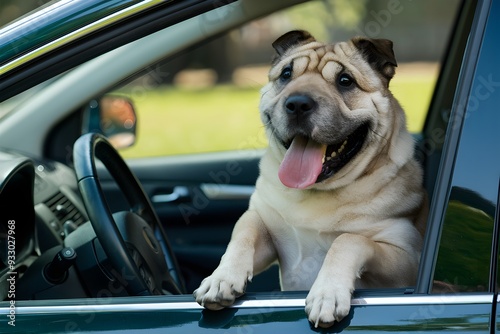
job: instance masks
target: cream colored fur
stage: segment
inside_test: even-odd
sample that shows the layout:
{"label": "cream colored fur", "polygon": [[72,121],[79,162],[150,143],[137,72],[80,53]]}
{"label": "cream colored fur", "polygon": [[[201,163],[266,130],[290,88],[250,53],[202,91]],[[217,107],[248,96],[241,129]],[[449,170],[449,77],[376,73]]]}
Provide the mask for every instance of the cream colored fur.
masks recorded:
{"label": "cream colored fur", "polygon": [[[413,157],[413,139],[406,129],[403,110],[387,88],[389,79],[368,63],[362,51],[351,41],[328,46],[313,40],[291,47],[281,54],[270,70],[268,84],[263,87],[260,107],[262,118],[268,129],[269,147],[261,161],[259,178],[247,212],[236,223],[231,240],[218,268],[204,280],[194,294],[199,303],[209,309],[218,309],[231,305],[237,297],[243,294],[248,280],[278,260],[280,268],[280,282],[283,290],[309,290],[306,300],[306,312],[310,321],[316,326],[327,327],[349,314],[351,293],[357,288],[406,287],[415,283],[420,255],[425,216],[425,196],[422,186],[422,171]],[[287,150],[280,141],[290,136],[283,104],[287,96],[298,91],[307,91],[316,99],[329,102],[319,104],[316,124],[310,136],[318,140],[343,131],[342,126],[370,122],[370,130],[361,151],[346,165],[330,178],[304,189],[287,188],[278,178],[278,169]],[[358,88],[345,94],[336,88],[335,81],[341,71],[348,71],[355,80]],[[287,85],[278,84],[279,78],[284,66],[293,62],[293,77]]]}

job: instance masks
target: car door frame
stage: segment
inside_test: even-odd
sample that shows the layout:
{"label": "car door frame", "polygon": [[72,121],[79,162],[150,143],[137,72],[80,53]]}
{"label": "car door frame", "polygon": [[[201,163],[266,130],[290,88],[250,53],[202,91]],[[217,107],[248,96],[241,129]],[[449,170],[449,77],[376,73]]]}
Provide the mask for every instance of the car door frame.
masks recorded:
{"label": "car door frame", "polygon": [[[132,328],[150,333],[164,331],[167,327],[170,333],[183,332],[190,328],[201,330],[219,328],[228,333],[258,328],[261,332],[275,332],[279,326],[289,325],[302,331],[307,328],[311,328],[303,312],[305,292],[291,293],[276,292],[271,294],[247,294],[228,310],[217,313],[204,310],[194,302],[191,296],[130,297],[98,300],[93,299],[58,301],[34,301],[18,302],[15,309],[18,323],[17,331],[26,333],[26,328],[20,324],[28,326],[28,331],[44,330],[51,329],[55,332],[79,331],[106,332],[113,330]],[[464,324],[463,314],[467,311],[471,317],[466,319],[483,319],[492,315],[493,309],[494,292],[459,295],[429,295],[430,283],[426,285],[425,281],[432,278],[433,267],[427,264],[422,267],[422,271],[416,293],[410,290],[368,291],[359,291],[352,302],[352,316],[323,332],[358,330],[362,329],[383,330],[427,329],[437,331],[457,324],[448,322],[429,324],[429,318],[463,320],[460,324]],[[431,226],[426,242],[426,249],[423,262],[431,261],[435,266],[435,255],[439,242],[439,232],[449,192],[450,180],[460,135],[458,130],[448,132],[436,189],[433,198],[429,220]],[[455,109],[464,104],[467,100],[486,22],[490,1],[480,1],[464,58],[464,69],[457,86]],[[1,307],[0,315],[4,320],[12,311],[7,307]],[[477,329],[489,330],[490,326]],[[436,195],[445,195],[444,199]]]}

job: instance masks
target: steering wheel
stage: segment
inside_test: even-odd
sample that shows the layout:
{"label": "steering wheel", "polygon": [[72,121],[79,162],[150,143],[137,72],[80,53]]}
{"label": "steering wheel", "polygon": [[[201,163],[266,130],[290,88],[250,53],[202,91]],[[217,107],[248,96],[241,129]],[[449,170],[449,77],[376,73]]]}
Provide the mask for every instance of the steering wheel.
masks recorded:
{"label": "steering wheel", "polygon": [[[148,295],[169,293],[180,294],[185,291],[180,277],[180,272],[177,262],[162,226],[148,198],[137,179],[121,157],[104,136],[96,133],[89,133],[81,136],[75,143],[73,150],[74,166],[78,182],[78,186],[91,223],[97,237],[113,269],[112,274],[125,288],[130,295]],[[96,170],[96,158],[100,160],[114,179],[129,203],[130,211],[119,212],[112,214],[106,202]]]}

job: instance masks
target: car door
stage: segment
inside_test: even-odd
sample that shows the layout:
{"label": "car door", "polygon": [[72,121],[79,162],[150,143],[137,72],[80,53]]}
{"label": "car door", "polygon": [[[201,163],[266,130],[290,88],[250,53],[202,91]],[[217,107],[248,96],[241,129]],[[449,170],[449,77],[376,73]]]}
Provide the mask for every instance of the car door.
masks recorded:
{"label": "car door", "polygon": [[[417,287],[400,290],[359,291],[355,293],[350,314],[341,322],[326,330],[313,329],[306,319],[303,309],[306,292],[277,292],[248,294],[241,298],[234,307],[217,312],[203,310],[195,303],[190,295],[178,296],[135,297],[56,301],[18,301],[15,306],[17,326],[8,331],[24,333],[45,331],[54,333],[81,332],[107,333],[123,330],[148,333],[222,332],[227,333],[255,332],[264,333],[281,331],[285,333],[314,331],[319,332],[364,331],[369,332],[437,331],[490,332],[495,326],[493,317],[497,291],[495,278],[498,249],[497,243],[498,211],[498,154],[495,145],[498,141],[498,113],[494,112],[499,99],[495,94],[498,72],[494,67],[496,63],[495,48],[490,48],[499,23],[494,22],[499,13],[499,2],[482,1],[477,4],[473,1],[465,3],[455,34],[436,92],[420,147],[425,168],[435,173],[435,185],[431,198],[431,212]],[[153,201],[155,195],[174,198],[187,192],[176,193],[175,186],[188,187],[186,204],[195,210],[205,202],[195,195],[205,183],[213,183],[216,174],[219,180],[235,171],[233,163],[228,171],[228,161],[244,165],[245,158],[229,154],[208,154],[205,161],[192,157],[174,158],[153,158],[141,161],[131,161],[130,165],[143,181]],[[175,201],[157,203],[166,223],[175,216],[185,224],[178,197]],[[243,179],[233,177],[234,185],[250,185]],[[0,315],[6,320],[9,315],[9,307],[2,307]],[[170,170],[182,161],[183,171],[175,173]],[[192,170],[203,175],[193,182]],[[253,157],[249,164],[253,170],[258,159]],[[479,149],[483,144],[492,146],[489,150]],[[109,184],[109,194],[117,195]],[[200,224],[212,221],[200,218]],[[169,210],[179,210],[172,215]],[[189,218],[198,219],[194,213]]]}

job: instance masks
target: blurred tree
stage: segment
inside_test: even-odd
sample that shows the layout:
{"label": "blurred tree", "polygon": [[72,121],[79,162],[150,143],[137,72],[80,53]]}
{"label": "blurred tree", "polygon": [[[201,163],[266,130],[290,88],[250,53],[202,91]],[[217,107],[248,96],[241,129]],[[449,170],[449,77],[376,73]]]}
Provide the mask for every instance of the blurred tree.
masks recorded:
{"label": "blurred tree", "polygon": [[[0,5],[0,27],[1,27],[18,18],[34,9],[44,5],[52,1],[49,0],[1,0]],[[51,2],[56,2],[55,0]]]}
{"label": "blurred tree", "polygon": [[283,14],[288,22],[295,26],[301,26],[310,32],[319,40],[323,41],[337,39],[336,32],[354,29],[362,22],[366,14],[368,0],[358,0],[354,1],[348,0],[324,0],[320,2],[314,2],[306,5],[298,6]]}

